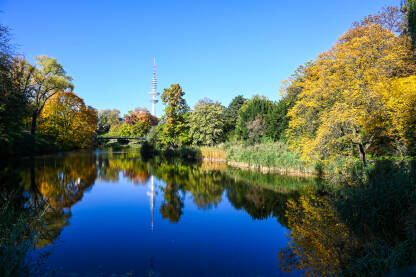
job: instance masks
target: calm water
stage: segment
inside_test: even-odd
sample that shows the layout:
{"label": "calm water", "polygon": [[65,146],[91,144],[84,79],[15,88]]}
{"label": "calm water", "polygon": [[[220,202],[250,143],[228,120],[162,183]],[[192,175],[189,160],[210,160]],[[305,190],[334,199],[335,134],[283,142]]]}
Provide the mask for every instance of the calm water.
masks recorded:
{"label": "calm water", "polygon": [[228,167],[223,164],[188,164],[159,160],[142,161],[139,154],[132,149],[124,152],[76,152],[7,162],[0,171],[0,276],[7,276],[120,276],[252,276],[334,276],[342,273],[347,276],[381,276],[390,270],[413,265],[416,257],[415,188],[416,165],[410,170],[400,167],[386,173],[385,165],[368,179],[371,185],[330,193],[323,189],[318,180],[248,172]]}
{"label": "calm water", "polygon": [[[313,184],[311,180],[245,172],[218,164],[187,165],[154,160],[146,162],[141,161],[139,154],[133,151],[125,152],[97,152],[93,153],[79,152],[36,158],[18,170],[18,177],[24,188],[22,192],[24,200],[41,206],[42,222],[36,235],[36,247],[39,251],[29,252],[33,260],[38,259],[40,253],[48,253],[42,260],[48,270],[54,269],[56,276],[284,276],[279,264],[279,251],[288,245],[285,211],[287,199],[296,199],[300,188]],[[290,276],[298,276],[296,269]],[[11,180],[10,176],[5,176],[4,180]],[[28,205],[35,210],[36,205]]]}

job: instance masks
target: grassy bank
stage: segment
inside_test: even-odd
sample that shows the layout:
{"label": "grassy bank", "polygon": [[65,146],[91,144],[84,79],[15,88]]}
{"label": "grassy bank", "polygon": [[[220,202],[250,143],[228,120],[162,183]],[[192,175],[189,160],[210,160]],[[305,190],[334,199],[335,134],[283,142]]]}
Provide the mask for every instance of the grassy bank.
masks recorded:
{"label": "grassy bank", "polygon": [[278,173],[282,174],[303,176],[308,175],[317,175],[318,171],[314,165],[303,162],[297,155],[292,152],[284,142],[265,142],[253,145],[249,145],[241,143],[233,144],[224,144],[213,147],[186,147],[162,150],[156,149],[150,144],[145,142],[142,148],[142,153],[144,157],[158,156],[183,157],[194,160],[202,160],[208,162],[225,162],[229,165],[235,167],[260,171],[264,173]]}
{"label": "grassy bank", "polygon": [[292,152],[284,142],[265,142],[254,145],[249,145],[237,144],[225,146],[226,157],[227,163],[233,166],[244,168],[258,169],[264,172],[273,172],[287,174],[317,174],[317,171],[313,165],[301,161],[297,155]]}

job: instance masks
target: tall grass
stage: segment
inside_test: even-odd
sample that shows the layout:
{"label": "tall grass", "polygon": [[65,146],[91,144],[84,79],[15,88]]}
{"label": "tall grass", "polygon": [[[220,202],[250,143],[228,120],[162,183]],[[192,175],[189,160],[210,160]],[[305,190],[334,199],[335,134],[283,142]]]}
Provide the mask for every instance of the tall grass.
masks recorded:
{"label": "tall grass", "polygon": [[296,154],[292,152],[284,142],[279,141],[277,142],[265,142],[254,145],[249,145],[239,144],[229,145],[225,147],[226,151],[227,161],[231,164],[244,164],[248,167],[267,168],[272,169],[271,171],[307,173],[316,173],[316,170],[312,164],[308,164],[300,160],[300,159]]}
{"label": "tall grass", "polygon": [[224,161],[225,163],[226,157],[226,152],[222,149],[218,147],[201,147],[200,149],[203,160],[208,161]]}

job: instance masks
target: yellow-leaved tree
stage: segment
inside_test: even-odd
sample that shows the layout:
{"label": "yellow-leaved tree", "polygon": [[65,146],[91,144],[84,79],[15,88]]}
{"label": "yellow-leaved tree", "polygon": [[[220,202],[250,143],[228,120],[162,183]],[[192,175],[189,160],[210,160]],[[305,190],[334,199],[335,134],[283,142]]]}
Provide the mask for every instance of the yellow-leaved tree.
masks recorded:
{"label": "yellow-leaved tree", "polygon": [[72,92],[59,92],[50,98],[46,104],[41,114],[39,128],[42,134],[55,139],[56,142],[66,149],[77,148],[85,148],[91,146],[94,139],[98,121],[96,112],[92,107],[87,107],[82,99]]}
{"label": "yellow-leaved tree", "polygon": [[370,23],[349,30],[340,38],[334,47],[320,55],[315,62],[305,69],[301,92],[294,107],[287,113],[290,118],[288,134],[290,143],[302,156],[306,160],[327,158],[339,155],[359,155],[362,163],[366,165],[366,155],[369,149],[382,138],[388,137],[393,133],[398,134],[400,130],[392,131],[391,117],[395,117],[392,107],[396,94],[389,95],[388,91],[397,89],[398,84],[408,84],[403,78],[415,73],[414,64],[411,59],[412,55],[410,40],[407,36],[399,36],[378,24]]}
{"label": "yellow-leaved tree", "polygon": [[412,76],[408,77],[395,79],[391,82],[384,84],[380,84],[379,91],[383,96],[383,103],[386,108],[388,121],[387,122],[387,133],[395,147],[400,153],[403,156],[415,154],[416,140],[416,76]]}

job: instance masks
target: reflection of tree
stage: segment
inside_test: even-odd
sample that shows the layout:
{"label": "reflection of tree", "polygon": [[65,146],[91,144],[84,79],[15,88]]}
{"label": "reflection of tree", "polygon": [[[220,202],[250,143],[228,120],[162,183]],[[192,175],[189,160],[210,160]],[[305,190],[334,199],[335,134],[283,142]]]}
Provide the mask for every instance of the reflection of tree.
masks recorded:
{"label": "reflection of tree", "polygon": [[113,181],[113,182],[118,181],[119,176],[119,172],[123,172],[123,176],[131,180],[135,184],[140,184],[144,185],[149,180],[150,176],[147,169],[146,163],[140,160],[140,158],[136,152],[127,152],[125,153],[107,153],[100,155],[98,159],[99,171],[99,175],[101,180]]}
{"label": "reflection of tree", "polygon": [[82,199],[85,190],[92,186],[97,176],[94,156],[86,154],[85,155],[77,154],[75,155],[68,155],[61,159],[44,160],[42,164],[36,166],[36,182],[40,188],[40,191],[45,198],[50,203],[51,207],[56,209],[63,208],[69,208],[78,201]]}
{"label": "reflection of tree", "polygon": [[26,184],[29,184],[31,199],[38,205],[42,203],[44,207],[42,219],[39,223],[40,229],[40,235],[37,240],[36,246],[40,248],[53,243],[56,238],[58,238],[63,228],[69,224],[69,220],[71,216],[70,208],[76,203],[82,199],[84,192],[92,186],[97,176],[97,172],[95,162],[95,156],[90,153],[82,153],[68,154],[61,156],[46,157],[41,159],[36,159],[32,161],[30,173],[24,175]]}
{"label": "reflection of tree", "polygon": [[[288,201],[287,212],[290,242],[288,247],[280,251],[279,257],[282,269],[289,272],[295,269],[303,270],[307,276],[382,276],[395,270],[411,266],[416,263],[415,216],[415,203],[416,163],[412,162],[393,163],[389,161],[377,161],[374,166],[367,171],[365,178],[356,177],[356,186],[340,188],[335,195],[320,196],[315,191],[310,191],[300,197],[298,201],[292,200]],[[404,271],[400,276],[408,275]]]}
{"label": "reflection of tree", "polygon": [[171,222],[175,223],[179,221],[181,216],[183,213],[183,206],[184,208],[183,198],[180,193],[181,185],[180,185],[186,178],[189,167],[178,164],[177,165],[164,162],[156,167],[155,175],[160,179],[164,181],[166,185],[162,190],[164,193],[164,198],[162,203],[160,207],[160,211],[163,218],[168,218]]}
{"label": "reflection of tree", "polygon": [[[97,176],[97,172],[95,164],[95,155],[88,153],[76,153],[30,160],[23,168],[15,167],[2,167],[0,174],[0,197],[0,276],[21,276],[38,275],[43,276],[33,264],[31,260],[37,257],[46,257],[47,251],[44,247],[51,244],[58,238],[64,227],[68,225],[71,214],[70,209],[74,204],[82,199],[84,191],[92,186]],[[37,254],[33,255],[34,250]],[[33,261],[37,263],[42,261]]]}
{"label": "reflection of tree", "polygon": [[221,201],[224,190],[224,179],[222,174],[216,171],[205,171],[198,168],[192,168],[189,174],[189,178],[186,183],[185,189],[191,193],[195,204],[200,208],[210,208],[217,205]]}
{"label": "reflection of tree", "polygon": [[282,270],[286,272],[291,272],[294,270],[302,270],[306,276],[331,276],[336,275],[342,272],[344,266],[352,259],[352,255],[358,246],[358,241],[354,237],[347,227],[339,218],[335,209],[331,206],[330,201],[322,197],[312,194],[301,195],[298,201],[289,200],[287,212],[288,226],[291,230],[289,235],[290,239],[288,247],[281,250],[279,254],[279,258]]}
{"label": "reflection of tree", "polygon": [[[308,184],[304,179],[294,178],[281,178],[269,176],[264,179],[260,178],[259,174],[249,173],[252,178],[245,178],[247,174],[245,171],[231,169],[223,167],[191,166],[180,163],[173,164],[161,161],[155,164],[148,164],[148,169],[158,178],[163,180],[168,186],[174,184],[176,190],[180,190],[191,193],[194,203],[200,208],[210,208],[217,205],[221,201],[223,193],[226,189],[229,201],[238,209],[245,209],[253,218],[262,219],[272,216],[277,217],[280,223],[287,225],[285,213],[287,200],[298,197],[296,189]],[[173,195],[164,196],[175,203]],[[172,188],[168,188],[167,191],[172,194]],[[252,179],[257,181],[253,186]],[[182,205],[173,205],[176,207],[182,207]],[[242,181],[247,179],[250,181]],[[166,201],[164,209],[166,209]],[[275,190],[270,189],[275,187]]]}
{"label": "reflection of tree", "polygon": [[170,222],[174,223],[178,222],[183,212],[182,210],[184,205],[183,200],[179,192],[179,188],[177,185],[171,184],[166,184],[165,188],[163,189],[164,193],[164,199],[160,207],[160,211],[163,218],[168,218]]}
{"label": "reflection of tree", "polygon": [[[32,194],[35,190],[26,190],[22,172],[16,167],[11,166],[9,167],[1,167],[0,174],[0,272],[0,276],[41,276],[45,275],[40,265],[44,262],[44,258],[48,254],[48,250],[37,250],[37,255],[32,255],[32,251],[42,245],[41,241],[48,241],[47,233],[45,230],[45,223],[50,211],[47,201],[40,196],[36,196]],[[60,233],[59,225],[54,225],[58,227],[53,231]]]}
{"label": "reflection of tree", "polygon": [[227,187],[227,197],[236,209],[243,209],[255,219],[265,219],[271,216],[276,217],[279,222],[287,227],[287,224],[285,212],[287,199],[297,198],[298,196],[297,192],[285,193],[281,193],[268,189],[263,188],[239,181],[232,184]]}
{"label": "reflection of tree", "polygon": [[44,214],[40,222],[41,226],[41,235],[38,239],[36,243],[36,248],[42,248],[53,243],[59,236],[63,229],[65,227],[69,225],[69,221],[72,215],[70,211],[68,211],[61,209],[48,209]]}

